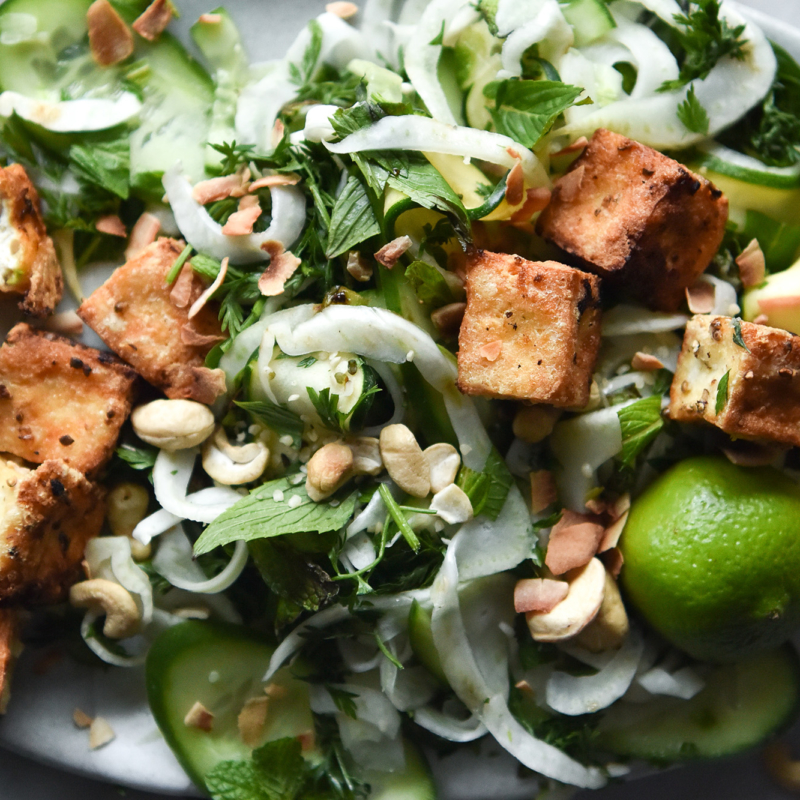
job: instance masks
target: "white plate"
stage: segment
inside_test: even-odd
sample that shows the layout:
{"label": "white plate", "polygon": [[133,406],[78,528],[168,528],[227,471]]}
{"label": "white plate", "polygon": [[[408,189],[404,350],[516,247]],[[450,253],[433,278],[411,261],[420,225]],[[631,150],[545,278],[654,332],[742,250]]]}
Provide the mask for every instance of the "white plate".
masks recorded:
{"label": "white plate", "polygon": [[[0,774],[0,799],[8,800],[119,800],[163,800],[169,796],[197,794],[159,734],[147,707],[142,670],[89,668],[62,659],[41,675],[41,652],[29,652],[22,657],[13,682],[13,701],[0,726]],[[755,754],[750,756],[676,769],[660,775],[577,795],[584,800],[631,800],[648,796],[651,800],[755,800],[786,800],[795,796],[777,789],[766,777]],[[516,764],[502,753],[495,753],[478,760],[470,750],[433,764],[439,778],[442,800],[484,800],[495,798],[527,800],[535,795],[535,784],[518,782]],[[325,0],[228,0],[227,7],[239,24],[252,60],[263,60],[280,56],[301,26],[324,8]],[[771,37],[800,59],[800,33],[791,27],[800,27],[800,4],[795,0],[745,0],[744,4],[776,16],[781,23],[757,13],[753,14]],[[89,752],[87,732],[76,729],[70,720],[75,707],[107,718],[117,734],[116,740],[98,751]],[[214,0],[180,0],[182,17],[176,24],[182,37],[199,14],[214,8]],[[122,791],[119,785],[161,794]],[[800,747],[800,730],[795,730],[792,737]]]}

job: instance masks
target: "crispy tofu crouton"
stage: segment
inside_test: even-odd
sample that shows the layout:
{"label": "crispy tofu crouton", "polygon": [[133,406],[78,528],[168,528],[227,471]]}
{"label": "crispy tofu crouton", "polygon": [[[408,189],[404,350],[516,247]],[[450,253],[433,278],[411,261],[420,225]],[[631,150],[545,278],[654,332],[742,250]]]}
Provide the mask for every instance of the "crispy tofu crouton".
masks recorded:
{"label": "crispy tofu crouton", "polygon": [[5,168],[0,168],[0,291],[24,295],[19,307],[28,315],[34,317],[43,317],[51,314],[62,297],[63,289],[62,274],[53,243],[48,235],[41,214],[38,194],[22,166],[14,164]]}
{"label": "crispy tofu crouton", "polygon": [[34,471],[11,462],[0,460],[0,505],[2,512],[0,526],[0,605],[52,604],[64,600],[71,585],[81,578],[81,563],[86,543],[99,533],[104,519],[105,507],[102,489],[85,478],[83,474],[60,460],[47,460]]}
{"label": "crispy tofu crouton", "polygon": [[577,266],[601,276],[612,290],[631,297],[656,310],[675,311],[682,303],[685,291],[707,267],[721,244],[728,215],[728,200],[707,180],[690,172],[677,162],[646,146],[604,129],[599,129],[565,176],[556,182],[550,202],[536,224],[539,233],[575,258]]}
{"label": "crispy tofu crouton", "polygon": [[13,668],[16,658],[22,650],[22,646],[19,640],[20,616],[19,610],[0,608],[0,714],[5,714],[10,698],[10,688]]}
{"label": "crispy tofu crouton", "polygon": [[[735,321],[725,316],[697,315],[688,323],[676,372],[671,386],[669,415],[674,420],[685,422],[707,421],[730,435],[750,439],[762,439],[800,446],[800,337],[789,332],[752,323]],[[741,332],[740,344],[736,328],[739,324]]]}
{"label": "crispy tofu crouton", "polygon": [[190,321],[189,314],[191,306],[203,293],[205,286],[187,263],[173,286],[164,280],[184,247],[183,242],[162,238],[152,244],[115,271],[109,280],[86,299],[78,310],[80,316],[114,352],[130,364],[148,381],[161,389],[171,399],[190,399],[210,404],[225,390],[224,377],[219,370],[210,370],[204,366],[205,357],[214,344],[224,339],[215,306],[207,303]]}
{"label": "crispy tofu crouton", "polygon": [[467,264],[467,306],[459,334],[458,385],[462,392],[498,398],[518,399],[564,407],[583,407],[588,403],[592,373],[599,349],[600,335],[599,282],[597,277],[555,262],[530,262],[518,256],[492,253],[478,250]]}
{"label": "crispy tofu crouton", "polygon": [[122,425],[130,413],[137,373],[112,355],[79,344],[57,334],[34,330],[24,323],[13,327],[0,351],[0,452],[8,452],[35,464],[58,458],[81,472],[94,474],[111,458]]}

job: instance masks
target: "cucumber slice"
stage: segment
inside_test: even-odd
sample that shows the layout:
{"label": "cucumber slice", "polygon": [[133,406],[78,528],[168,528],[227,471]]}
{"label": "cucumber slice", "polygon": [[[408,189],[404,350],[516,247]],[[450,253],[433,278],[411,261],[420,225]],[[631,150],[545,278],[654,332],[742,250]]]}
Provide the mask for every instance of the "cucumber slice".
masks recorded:
{"label": "cucumber slice", "polygon": [[431,625],[432,612],[425,609],[415,600],[412,604],[408,619],[408,633],[410,646],[416,657],[425,668],[445,686],[449,685],[441,664],[440,657],[435,645]]}
{"label": "cucumber slice", "polygon": [[800,186],[800,164],[784,167],[771,167],[754,158],[715,143],[701,148],[699,164],[711,171],[750,184],[778,189],[792,189]]}
{"label": "cucumber slice", "polygon": [[794,649],[788,645],[744,661],[719,667],[708,677],[706,688],[689,701],[665,698],[638,706],[619,704],[607,711],[598,728],[598,744],[619,756],[637,758],[660,763],[713,758],[735,754],[758,744],[793,721],[800,705],[800,660]]}
{"label": "cucumber slice", "polygon": [[388,773],[368,772],[365,776],[365,781],[371,785],[369,800],[436,800],[437,796],[436,787],[427,763],[419,750],[407,740],[404,740],[404,748],[406,767],[403,773]]}
{"label": "cucumber slice", "polygon": [[[247,699],[264,695],[261,678],[265,673],[274,648],[245,629],[206,622],[188,621],[166,629],[155,641],[147,655],[146,680],[149,704],[159,728],[189,777],[200,787],[204,787],[204,776],[222,760],[249,759],[251,750],[240,740],[236,719]],[[272,694],[262,742],[302,735],[314,730],[314,721],[310,710],[307,684],[292,677],[287,668],[277,673],[271,683],[281,688]],[[214,714],[213,729],[209,732],[186,726],[183,720],[190,708],[198,701]]]}
{"label": "cucumber slice", "polygon": [[575,46],[580,47],[588,44],[601,37],[617,26],[604,0],[570,0],[572,1],[562,5],[562,11],[566,20],[573,28],[575,39]]}

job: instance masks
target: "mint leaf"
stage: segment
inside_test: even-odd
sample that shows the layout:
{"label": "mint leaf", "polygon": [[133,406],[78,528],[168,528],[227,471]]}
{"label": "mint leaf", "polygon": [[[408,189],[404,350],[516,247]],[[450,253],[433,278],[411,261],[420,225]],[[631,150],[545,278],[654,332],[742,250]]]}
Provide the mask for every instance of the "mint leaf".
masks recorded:
{"label": "mint leaf", "polygon": [[622,449],[620,455],[620,460],[625,467],[633,467],[637,457],[645,448],[649,446],[664,426],[664,421],[661,414],[662,396],[653,394],[617,411],[622,431]]}
{"label": "mint leaf", "polygon": [[302,755],[300,740],[296,738],[285,738],[266,743],[252,752],[253,763],[263,772],[262,785],[268,795],[276,800],[291,800],[297,797],[310,771]]}
{"label": "mint leaf", "polygon": [[573,105],[582,92],[582,88],[557,81],[539,80],[505,80],[489,83],[484,89],[484,96],[495,101],[495,107],[490,110],[497,132],[508,136],[528,148],[533,148],[563,112]]}
{"label": "mint leaf", "polygon": [[690,131],[704,135],[708,133],[710,121],[706,111],[697,98],[693,86],[692,86],[687,94],[686,99],[678,105],[677,115],[679,119],[684,125]]}
{"label": "mint leaf", "polygon": [[513,482],[513,477],[499,453],[493,449],[486,461],[483,471],[477,472],[465,466],[460,467],[456,483],[467,495],[472,503],[473,511],[475,516],[482,514],[493,520],[497,519],[502,509]]}
{"label": "mint leaf", "polygon": [[373,209],[366,188],[358,178],[350,175],[333,208],[326,249],[326,257],[332,259],[350,250],[370,238],[380,233],[380,226]]}
{"label": "mint leaf", "polygon": [[95,142],[90,145],[76,144],[71,146],[69,153],[73,171],[81,180],[95,185],[123,199],[128,199],[130,191],[130,149],[129,142],[127,138],[104,142]]}
{"label": "mint leaf", "polygon": [[137,447],[124,444],[116,449],[116,455],[134,469],[142,471],[153,469],[158,451],[156,448]]}
{"label": "mint leaf", "polygon": [[449,286],[443,276],[434,266],[422,261],[415,261],[407,269],[405,273],[406,278],[413,288],[421,302],[434,306],[438,308],[453,301],[453,296]]}
{"label": "mint leaf", "polygon": [[742,323],[741,319],[737,317],[732,318],[733,334],[733,343],[749,352],[750,351],[743,339],[741,323]]}
{"label": "mint leaf", "polygon": [[274,800],[261,785],[262,776],[261,772],[252,762],[244,761],[225,761],[216,765],[204,778],[206,789],[214,800]]}
{"label": "mint leaf", "polygon": [[718,415],[724,408],[728,399],[728,395],[730,372],[730,370],[722,376],[719,382],[716,396],[715,409],[715,414]]}
{"label": "mint leaf", "polygon": [[[309,498],[303,482],[293,486],[288,478],[280,478],[259,486],[221,515],[205,529],[195,544],[195,555],[202,555],[218,546],[241,540],[250,541],[301,532],[316,532],[321,533],[341,529],[352,517],[358,492],[353,492],[348,496],[335,495],[330,501],[316,503]],[[299,505],[289,505],[294,497],[299,498]]]}
{"label": "mint leaf", "polygon": [[293,437],[295,447],[299,447],[301,443],[304,424],[299,416],[290,410],[268,400],[259,401],[234,401],[236,405],[249,413],[259,422],[275,431],[280,435],[289,435]]}

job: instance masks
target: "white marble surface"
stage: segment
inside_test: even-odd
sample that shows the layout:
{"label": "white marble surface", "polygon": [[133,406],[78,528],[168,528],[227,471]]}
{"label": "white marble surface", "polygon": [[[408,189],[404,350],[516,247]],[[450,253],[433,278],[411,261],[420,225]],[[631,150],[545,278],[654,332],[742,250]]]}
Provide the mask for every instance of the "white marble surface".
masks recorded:
{"label": "white marble surface", "polygon": [[[580,793],[575,800],[639,800],[646,797],[652,800],[784,800],[797,796],[777,789],[766,778],[757,755],[748,756],[672,770],[660,775],[610,787],[595,793]],[[0,749],[0,800],[118,800],[122,797],[132,800],[167,800],[167,796],[127,789],[70,774]],[[274,42],[281,51],[303,21],[324,7],[324,0],[230,0],[225,4],[240,21],[250,18],[261,20],[269,19],[269,25],[243,25],[242,30],[253,57],[261,59],[274,56]],[[800,28],[800,0],[741,0],[743,4]],[[211,10],[218,4],[213,0],[181,0],[180,5],[184,13],[177,28],[185,30],[201,12]],[[154,767],[143,754],[142,764],[129,764],[131,768],[146,772]],[[485,798],[498,797],[497,787],[486,786]],[[796,728],[792,737],[800,746],[800,730]],[[48,735],[44,725],[42,736]]]}

